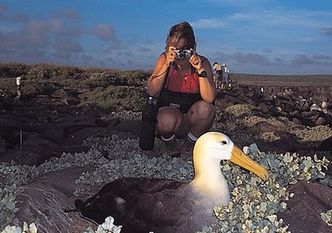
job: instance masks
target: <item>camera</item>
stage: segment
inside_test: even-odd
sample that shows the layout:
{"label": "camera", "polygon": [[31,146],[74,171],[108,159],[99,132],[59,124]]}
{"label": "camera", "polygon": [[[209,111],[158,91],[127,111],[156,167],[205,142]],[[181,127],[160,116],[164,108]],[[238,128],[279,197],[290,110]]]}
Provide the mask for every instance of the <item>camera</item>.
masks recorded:
{"label": "camera", "polygon": [[190,58],[192,54],[192,50],[189,49],[185,50],[180,50],[177,49],[173,51],[176,53],[176,59],[188,59]]}

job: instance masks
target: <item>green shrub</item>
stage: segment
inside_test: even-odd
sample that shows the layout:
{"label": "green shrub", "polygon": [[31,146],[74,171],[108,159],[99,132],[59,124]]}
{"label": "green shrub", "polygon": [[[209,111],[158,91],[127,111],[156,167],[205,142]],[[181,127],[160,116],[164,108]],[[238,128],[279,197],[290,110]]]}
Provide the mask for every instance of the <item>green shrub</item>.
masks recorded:
{"label": "green shrub", "polygon": [[144,98],[142,93],[142,88],[135,87],[121,86],[110,86],[105,88],[103,87],[98,87],[89,93],[84,95],[85,100],[81,102],[81,105],[90,104],[95,104],[104,109],[110,111],[129,110],[136,111],[140,111],[144,102]]}

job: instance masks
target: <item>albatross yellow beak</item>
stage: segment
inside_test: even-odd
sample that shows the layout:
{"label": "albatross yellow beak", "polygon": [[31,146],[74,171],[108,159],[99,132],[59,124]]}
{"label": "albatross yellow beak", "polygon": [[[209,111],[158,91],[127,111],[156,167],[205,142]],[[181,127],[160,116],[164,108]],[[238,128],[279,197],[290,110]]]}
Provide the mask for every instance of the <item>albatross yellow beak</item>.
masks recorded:
{"label": "albatross yellow beak", "polygon": [[266,181],[268,178],[268,172],[265,168],[254,161],[242,152],[238,147],[234,146],[232,151],[232,155],[230,159],[230,161],[254,173],[258,176],[263,180]]}

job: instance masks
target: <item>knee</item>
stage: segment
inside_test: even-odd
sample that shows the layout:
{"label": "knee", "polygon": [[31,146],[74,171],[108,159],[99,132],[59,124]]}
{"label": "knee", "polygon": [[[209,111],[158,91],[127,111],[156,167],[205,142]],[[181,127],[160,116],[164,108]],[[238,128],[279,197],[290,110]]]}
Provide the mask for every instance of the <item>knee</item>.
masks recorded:
{"label": "knee", "polygon": [[204,101],[199,101],[193,110],[192,114],[195,115],[196,115],[197,118],[202,119],[210,119],[214,118],[215,110],[215,108],[213,104],[210,104]]}
{"label": "knee", "polygon": [[157,127],[159,131],[167,133],[169,132],[173,133],[176,129],[179,124],[180,126],[180,120],[176,115],[165,111],[166,112],[162,112],[158,113],[157,118]]}

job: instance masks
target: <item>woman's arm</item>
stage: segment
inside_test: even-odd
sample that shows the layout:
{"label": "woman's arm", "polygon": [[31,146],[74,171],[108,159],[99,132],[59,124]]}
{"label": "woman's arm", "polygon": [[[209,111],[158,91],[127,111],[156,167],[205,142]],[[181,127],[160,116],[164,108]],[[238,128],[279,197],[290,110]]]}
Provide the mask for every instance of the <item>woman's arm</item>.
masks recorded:
{"label": "woman's arm", "polygon": [[210,62],[209,63],[208,59],[195,53],[194,53],[192,57],[190,58],[190,62],[196,70],[197,70],[198,74],[204,71],[207,73],[207,77],[201,78],[203,77],[199,77],[199,79],[200,93],[203,100],[209,103],[213,103],[216,97],[216,89],[215,84],[213,80],[213,74]]}
{"label": "woman's arm", "polygon": [[169,66],[175,60],[176,56],[175,52],[174,51],[175,47],[170,46],[168,52],[166,53],[161,54],[157,61],[152,74],[148,81],[147,85],[148,89],[148,93],[149,95],[157,97],[159,94],[164,84]]}
{"label": "woman's arm", "polygon": [[215,84],[213,80],[213,74],[212,69],[210,63],[207,58],[203,57],[201,57],[202,63],[202,69],[197,72],[200,73],[204,70],[205,72],[206,70],[207,76],[206,78],[199,78],[200,89],[200,93],[204,101],[208,102],[209,103],[213,103],[216,97],[216,91]]}
{"label": "woman's arm", "polygon": [[147,85],[148,89],[148,93],[149,95],[157,97],[163,86],[166,78],[167,72],[169,65],[166,64],[166,59],[164,54],[161,54],[157,61],[152,74],[149,79]]}

